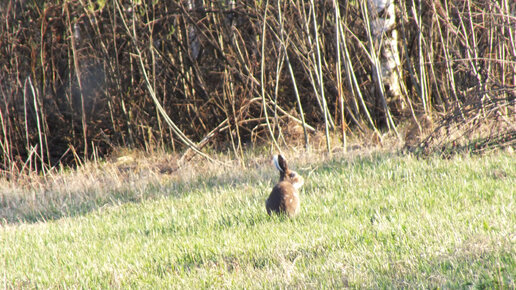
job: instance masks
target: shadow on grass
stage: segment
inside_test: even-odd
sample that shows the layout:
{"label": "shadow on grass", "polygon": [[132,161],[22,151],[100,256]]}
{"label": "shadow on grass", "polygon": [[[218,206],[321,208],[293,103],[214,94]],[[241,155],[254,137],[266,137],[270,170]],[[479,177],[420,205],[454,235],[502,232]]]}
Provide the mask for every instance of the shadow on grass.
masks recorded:
{"label": "shadow on grass", "polygon": [[[0,193],[0,225],[24,223],[34,223],[57,220],[63,218],[81,216],[105,207],[130,203],[136,203],[161,197],[182,198],[188,195],[209,191],[216,191],[222,188],[234,187],[243,182],[240,177],[230,180],[225,176],[210,176],[188,181],[152,181],[136,186],[125,185],[121,188],[111,189],[102,189],[100,186],[72,191],[45,190],[19,193]],[[244,182],[253,186],[260,186],[260,179],[250,178]]]}
{"label": "shadow on grass", "polygon": [[[109,185],[101,184],[92,187],[75,190],[35,190],[19,193],[0,193],[0,225],[5,224],[32,223],[51,221],[67,217],[82,216],[106,206],[119,205],[129,203],[136,203],[161,197],[181,198],[191,194],[197,194],[202,191],[215,191],[220,188],[237,187],[244,184],[249,187],[264,189],[263,198],[264,202],[277,178],[277,173],[274,168],[267,167],[263,169],[253,169],[243,172],[235,171],[223,173],[214,173],[208,176],[204,175],[199,175],[188,181],[168,181],[164,182],[156,181],[142,182],[137,186],[131,186],[131,181],[120,188],[109,189]],[[354,168],[358,170],[365,168],[374,168],[389,158],[390,154],[377,154],[369,156],[350,159],[340,158],[316,164],[309,164],[317,173],[322,175],[332,172]],[[305,191],[314,188],[315,184],[310,185],[309,177],[310,171],[299,169],[300,173],[305,176]],[[236,221],[231,220],[221,220],[221,224],[230,224]]]}
{"label": "shadow on grass", "polygon": [[140,194],[129,189],[109,190],[102,193],[95,189],[87,190],[79,192],[73,192],[65,194],[55,191],[45,191],[32,194],[6,195],[1,196],[0,203],[0,224],[35,223],[56,220],[66,217],[71,217],[85,215],[93,211],[105,206],[135,202],[150,198],[156,194]]}

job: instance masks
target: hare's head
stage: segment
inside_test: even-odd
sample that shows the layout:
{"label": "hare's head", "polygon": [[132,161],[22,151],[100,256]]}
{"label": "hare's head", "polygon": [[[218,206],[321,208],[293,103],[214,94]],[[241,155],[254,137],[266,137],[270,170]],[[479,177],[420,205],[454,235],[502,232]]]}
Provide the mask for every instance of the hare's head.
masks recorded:
{"label": "hare's head", "polygon": [[279,171],[280,173],[280,177],[279,182],[286,181],[292,184],[295,189],[299,189],[304,183],[304,178],[296,172],[289,169],[287,163],[286,159],[282,156],[284,155],[278,154],[280,155],[275,155],[273,158],[274,163],[276,167]]}

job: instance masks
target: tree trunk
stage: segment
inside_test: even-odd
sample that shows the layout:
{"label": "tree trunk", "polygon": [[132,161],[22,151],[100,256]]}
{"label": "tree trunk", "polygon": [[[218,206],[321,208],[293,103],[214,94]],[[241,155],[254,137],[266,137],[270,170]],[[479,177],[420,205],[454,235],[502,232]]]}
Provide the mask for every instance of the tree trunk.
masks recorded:
{"label": "tree trunk", "polygon": [[[403,112],[406,107],[405,100],[401,89],[402,71],[398,47],[398,33],[396,29],[396,3],[392,0],[368,0],[369,14],[370,18],[371,32],[380,65],[379,73],[374,73],[373,76],[376,84],[383,85],[384,97],[389,109],[398,112]],[[378,99],[382,98],[381,93],[377,91],[376,95]],[[377,79],[381,76],[381,80]]]}

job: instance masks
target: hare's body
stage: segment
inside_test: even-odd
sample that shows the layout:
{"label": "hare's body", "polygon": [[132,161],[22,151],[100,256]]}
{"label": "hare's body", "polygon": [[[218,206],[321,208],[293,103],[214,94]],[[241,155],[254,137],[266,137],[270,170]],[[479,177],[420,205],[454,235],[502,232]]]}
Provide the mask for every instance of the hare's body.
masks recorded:
{"label": "hare's body", "polygon": [[300,175],[293,171],[289,170],[285,159],[282,155],[274,156],[274,161],[276,166],[280,172],[280,180],[274,187],[269,197],[266,202],[266,208],[269,215],[273,213],[282,213],[292,217],[296,215],[299,212],[300,202],[298,190],[304,183],[304,179]]}
{"label": "hare's body", "polygon": [[273,212],[284,213],[291,217],[295,216],[298,213],[300,204],[298,192],[297,191],[290,182],[283,181],[275,185],[266,203],[267,212],[269,215]]}

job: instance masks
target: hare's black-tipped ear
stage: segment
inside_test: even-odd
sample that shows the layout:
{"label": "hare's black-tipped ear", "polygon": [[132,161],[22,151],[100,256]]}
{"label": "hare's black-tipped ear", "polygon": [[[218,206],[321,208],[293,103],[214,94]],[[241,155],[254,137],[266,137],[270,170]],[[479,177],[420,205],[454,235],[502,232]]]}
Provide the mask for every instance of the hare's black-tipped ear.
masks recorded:
{"label": "hare's black-tipped ear", "polygon": [[278,155],[274,155],[273,158],[273,162],[275,166],[278,170],[278,171],[283,172],[283,170],[280,166],[278,158]]}
{"label": "hare's black-tipped ear", "polygon": [[286,171],[288,170],[288,167],[286,159],[282,156],[284,155],[279,154],[277,160],[278,158],[278,164],[281,169],[281,171],[285,172]]}

